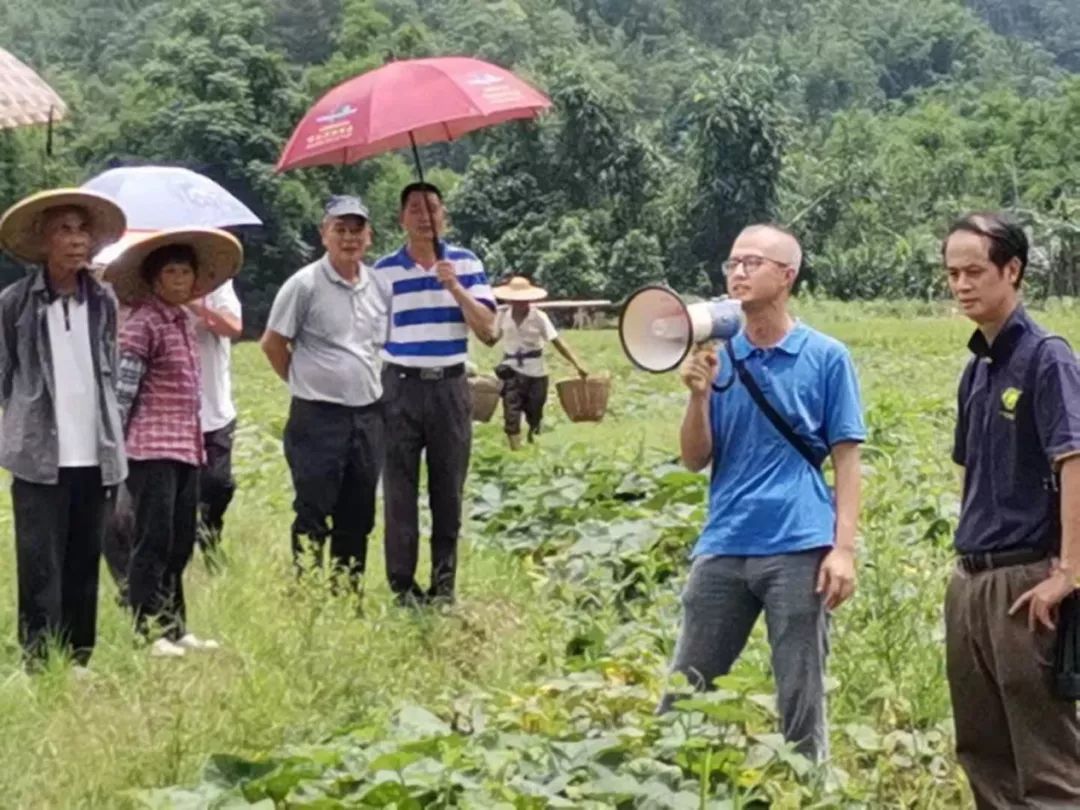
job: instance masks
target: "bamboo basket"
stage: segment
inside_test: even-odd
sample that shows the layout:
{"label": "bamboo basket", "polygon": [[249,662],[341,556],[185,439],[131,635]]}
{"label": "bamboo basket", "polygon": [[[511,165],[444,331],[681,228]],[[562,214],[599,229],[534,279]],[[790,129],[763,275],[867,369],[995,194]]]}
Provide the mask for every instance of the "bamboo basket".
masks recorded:
{"label": "bamboo basket", "polygon": [[590,376],[586,379],[576,378],[562,380],[556,383],[556,387],[560,402],[569,419],[573,422],[601,422],[605,414],[611,390],[611,380],[609,375],[603,374],[598,376]]}
{"label": "bamboo basket", "polygon": [[489,422],[493,415],[500,400],[502,385],[496,377],[485,375],[479,375],[469,378],[469,382],[472,399],[472,420],[479,422]]}

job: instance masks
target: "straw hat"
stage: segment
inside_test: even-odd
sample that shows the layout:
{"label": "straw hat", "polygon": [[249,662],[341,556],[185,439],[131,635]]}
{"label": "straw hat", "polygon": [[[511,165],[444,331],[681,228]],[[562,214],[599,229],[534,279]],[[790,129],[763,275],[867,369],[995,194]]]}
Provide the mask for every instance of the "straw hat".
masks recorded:
{"label": "straw hat", "polygon": [[498,300],[513,302],[530,302],[542,300],[547,297],[548,293],[545,289],[532,285],[527,278],[520,276],[514,276],[505,284],[494,288],[493,292]]}
{"label": "straw hat", "polygon": [[66,188],[35,193],[9,208],[0,219],[0,246],[21,260],[32,263],[42,263],[46,258],[42,229],[43,215],[51,208],[74,206],[86,211],[89,221],[89,228],[92,240],[91,255],[121,237],[126,227],[126,218],[120,207],[108,197],[101,194],[80,189]]}
{"label": "straw hat", "polygon": [[243,260],[243,249],[238,240],[224,230],[209,228],[167,229],[141,239],[129,247],[106,267],[104,277],[112,286],[121,302],[129,304],[150,296],[153,291],[143,276],[142,267],[147,257],[157,249],[170,245],[187,245],[195,251],[198,266],[191,300],[205,296],[238,273]]}

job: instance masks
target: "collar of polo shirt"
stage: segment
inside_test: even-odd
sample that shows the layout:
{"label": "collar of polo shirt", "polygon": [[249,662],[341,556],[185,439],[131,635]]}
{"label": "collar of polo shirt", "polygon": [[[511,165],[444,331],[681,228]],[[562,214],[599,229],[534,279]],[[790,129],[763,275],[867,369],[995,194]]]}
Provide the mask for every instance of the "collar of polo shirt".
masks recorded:
{"label": "collar of polo shirt", "polygon": [[[408,261],[411,266],[416,267],[423,267],[410,255],[407,243],[401,247],[400,255]],[[444,239],[438,239],[438,254],[444,257],[446,256],[449,245]]]}
{"label": "collar of polo shirt", "polygon": [[1002,362],[1008,360],[1021,338],[1030,328],[1025,309],[1019,304],[1006,321],[999,333],[992,344],[988,343],[984,334],[980,329],[976,329],[969,341],[968,346],[971,352],[981,358],[988,358],[995,362]]}
{"label": "collar of polo shirt", "polygon": [[[775,350],[794,356],[801,351],[807,340],[807,331],[803,323],[797,320],[792,328],[779,343],[772,347],[765,347],[762,351]],[[737,360],[743,361],[759,348],[750,342],[744,328],[731,341],[732,348]]]}
{"label": "collar of polo shirt", "polygon": [[351,291],[358,291],[364,288],[368,282],[369,271],[362,261],[359,264],[358,278],[357,283],[351,284],[341,277],[331,264],[328,254],[325,253],[320,263],[323,271],[326,276],[330,281]]}

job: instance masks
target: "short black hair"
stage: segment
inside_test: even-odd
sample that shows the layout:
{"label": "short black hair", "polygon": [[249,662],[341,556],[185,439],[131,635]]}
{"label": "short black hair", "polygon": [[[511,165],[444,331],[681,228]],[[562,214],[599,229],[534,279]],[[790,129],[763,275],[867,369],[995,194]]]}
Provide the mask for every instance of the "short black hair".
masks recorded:
{"label": "short black hair", "polygon": [[1013,258],[1020,259],[1020,270],[1015,286],[1019,288],[1023,280],[1029,257],[1029,242],[1026,234],[1021,225],[1007,214],[1000,212],[972,212],[954,222],[942,243],[943,256],[950,237],[958,232],[967,232],[982,236],[989,240],[988,256],[992,263],[1002,270]]}
{"label": "short black hair", "polygon": [[400,209],[404,210],[410,195],[415,192],[434,193],[442,203],[443,197],[441,190],[433,184],[428,182],[414,182],[405,186],[401,192],[400,197]]}
{"label": "short black hair", "polygon": [[197,252],[189,245],[183,244],[170,244],[158,248],[149,254],[143,261],[141,271],[143,278],[148,284],[152,285],[165,266],[175,263],[188,265],[197,272],[198,268]]}

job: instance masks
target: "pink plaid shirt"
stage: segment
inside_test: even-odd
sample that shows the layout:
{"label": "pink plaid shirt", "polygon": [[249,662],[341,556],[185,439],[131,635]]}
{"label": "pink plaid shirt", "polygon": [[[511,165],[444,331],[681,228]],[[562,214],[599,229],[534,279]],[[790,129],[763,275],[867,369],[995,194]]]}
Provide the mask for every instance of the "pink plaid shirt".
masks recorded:
{"label": "pink plaid shirt", "polygon": [[173,460],[197,466],[204,464],[204,448],[200,420],[200,371],[193,322],[182,307],[172,306],[152,297],[138,305],[125,320],[120,331],[120,352],[137,358],[145,364],[145,372],[142,376],[127,425],[126,447],[128,458],[135,460]]}

